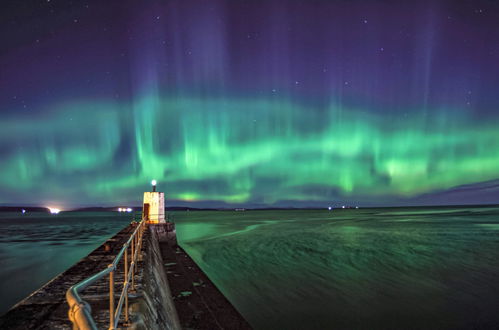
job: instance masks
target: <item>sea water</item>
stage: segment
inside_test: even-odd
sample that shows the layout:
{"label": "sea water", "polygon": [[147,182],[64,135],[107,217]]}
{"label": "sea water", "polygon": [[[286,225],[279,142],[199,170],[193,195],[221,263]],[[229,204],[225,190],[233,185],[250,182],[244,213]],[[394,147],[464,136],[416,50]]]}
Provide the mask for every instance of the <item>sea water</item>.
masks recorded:
{"label": "sea water", "polygon": [[[255,329],[428,329],[499,328],[499,208],[483,208],[419,208],[271,211],[206,211],[174,212],[178,241]],[[121,216],[114,213],[68,213],[55,216],[48,215],[25,217],[21,215],[0,216],[0,278],[1,312],[86,255],[129,222],[129,216]]]}
{"label": "sea water", "polygon": [[31,213],[0,213],[0,315],[6,312],[10,307],[77,262],[103,243],[131,222],[132,215],[113,212],[89,213],[64,212],[56,215],[41,212]]}
{"label": "sea water", "polygon": [[211,279],[251,324],[255,329],[428,329],[499,328],[499,208],[419,208],[407,209],[395,208],[391,209],[360,209],[311,211],[187,212],[176,214],[177,234],[180,243]]}

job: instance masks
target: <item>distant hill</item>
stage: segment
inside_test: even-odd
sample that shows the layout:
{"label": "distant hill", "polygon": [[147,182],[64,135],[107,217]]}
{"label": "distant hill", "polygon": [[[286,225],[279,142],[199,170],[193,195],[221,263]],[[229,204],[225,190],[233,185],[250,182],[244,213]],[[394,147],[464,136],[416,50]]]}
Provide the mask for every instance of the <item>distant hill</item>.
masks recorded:
{"label": "distant hill", "polygon": [[[120,207],[87,207],[83,208],[73,209],[70,211],[77,212],[99,212],[118,211],[116,210]],[[140,210],[138,207],[137,210]]]}
{"label": "distant hill", "polygon": [[20,206],[0,206],[0,212],[22,212],[23,208],[26,212],[41,212],[50,213],[49,209],[44,207],[38,207]]}

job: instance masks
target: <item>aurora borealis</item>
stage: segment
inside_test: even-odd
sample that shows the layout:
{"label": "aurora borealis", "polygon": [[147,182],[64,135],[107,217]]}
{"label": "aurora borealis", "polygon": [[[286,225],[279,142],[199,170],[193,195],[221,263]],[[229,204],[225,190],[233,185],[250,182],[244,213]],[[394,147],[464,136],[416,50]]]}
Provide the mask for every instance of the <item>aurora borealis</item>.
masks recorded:
{"label": "aurora borealis", "polygon": [[135,203],[152,178],[157,179],[171,205],[274,205],[281,206],[445,204],[498,202],[499,167],[499,6],[491,1],[292,1],[68,1],[47,0],[3,3],[0,66],[0,205],[28,203],[51,204],[59,207]]}

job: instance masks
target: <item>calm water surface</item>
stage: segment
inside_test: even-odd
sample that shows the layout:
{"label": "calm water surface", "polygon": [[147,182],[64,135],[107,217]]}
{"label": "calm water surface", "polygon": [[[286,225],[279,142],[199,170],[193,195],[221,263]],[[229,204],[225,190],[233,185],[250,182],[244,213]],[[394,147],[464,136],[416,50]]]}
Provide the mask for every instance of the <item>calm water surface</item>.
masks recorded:
{"label": "calm water surface", "polygon": [[111,212],[101,213],[81,213],[71,212],[54,215],[43,213],[28,213],[24,215],[17,213],[0,213],[0,315],[7,311],[10,307],[44,284],[58,274],[64,271],[99,246],[129,223],[132,219],[130,214],[125,215]]}
{"label": "calm water surface", "polygon": [[320,211],[296,211],[187,212],[176,214],[177,231],[181,244],[256,329],[426,329],[499,328],[499,208],[420,209],[388,209]]}
{"label": "calm water surface", "polygon": [[[415,209],[390,209],[314,211],[175,212],[179,242],[250,323],[257,329],[428,329],[499,328],[499,208],[419,208]],[[83,214],[48,215],[33,215],[26,217],[0,214],[0,293],[2,297],[0,313],[87,254],[129,222],[130,216],[119,216],[115,213]]]}

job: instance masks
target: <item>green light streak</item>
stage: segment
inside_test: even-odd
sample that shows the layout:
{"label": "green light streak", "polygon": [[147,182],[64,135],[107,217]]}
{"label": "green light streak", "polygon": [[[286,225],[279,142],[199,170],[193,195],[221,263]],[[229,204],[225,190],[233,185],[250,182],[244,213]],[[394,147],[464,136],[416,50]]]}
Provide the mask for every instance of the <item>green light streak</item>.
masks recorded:
{"label": "green light streak", "polygon": [[[145,97],[131,107],[114,103],[86,102],[59,105],[42,117],[8,118],[0,123],[0,147],[8,151],[0,162],[0,178],[5,188],[19,192],[30,190],[36,195],[74,202],[75,195],[89,202],[113,203],[118,198],[134,200],[153,177],[163,184],[168,198],[190,201],[199,200],[221,200],[232,203],[256,200],[271,203],[281,200],[311,200],[326,201],[339,196],[364,199],[376,196],[400,196],[407,197],[462,185],[499,178],[499,135],[496,122],[478,123],[464,117],[446,115],[450,110],[441,111],[431,119],[416,115],[395,117],[367,115],[362,109],[348,109],[331,106],[326,109],[313,109],[284,100],[258,99],[218,99]],[[17,202],[2,195],[0,202]]]}

